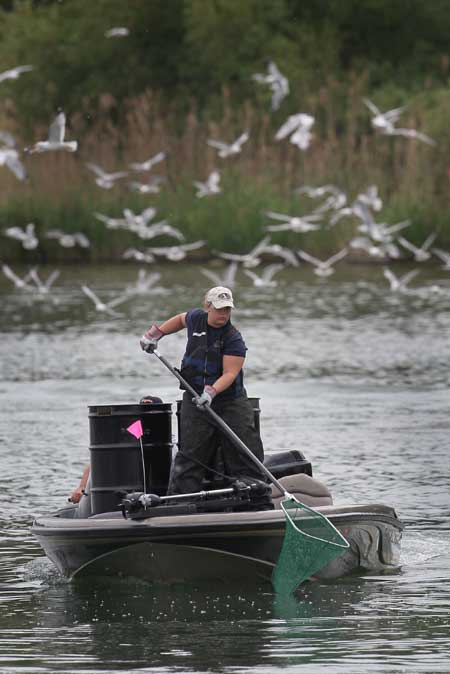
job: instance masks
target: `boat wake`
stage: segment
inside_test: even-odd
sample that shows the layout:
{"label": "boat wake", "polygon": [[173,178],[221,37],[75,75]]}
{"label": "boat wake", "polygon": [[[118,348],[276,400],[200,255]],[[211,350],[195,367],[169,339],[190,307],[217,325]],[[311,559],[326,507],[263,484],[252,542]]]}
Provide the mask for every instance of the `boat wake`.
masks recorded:
{"label": "boat wake", "polygon": [[431,559],[438,557],[450,556],[450,537],[432,537],[415,533],[413,538],[404,533],[402,545],[401,562],[402,567],[409,566],[415,566],[426,563]]}
{"label": "boat wake", "polygon": [[35,584],[41,587],[55,587],[61,585],[67,585],[68,579],[62,575],[50,560],[46,557],[37,557],[20,566],[18,570],[22,577],[22,581],[28,584]]}

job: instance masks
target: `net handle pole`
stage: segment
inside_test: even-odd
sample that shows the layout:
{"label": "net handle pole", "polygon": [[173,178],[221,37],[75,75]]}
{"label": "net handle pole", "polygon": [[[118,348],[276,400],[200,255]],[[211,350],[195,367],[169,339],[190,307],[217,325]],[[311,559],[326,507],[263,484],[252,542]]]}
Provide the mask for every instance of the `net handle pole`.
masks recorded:
{"label": "net handle pole", "polygon": [[[293,498],[289,493],[273,475],[267,468],[251,451],[236,434],[216,412],[212,409],[210,405],[204,405],[202,408],[207,412],[217,425],[234,445],[246,454],[250,460],[258,466],[261,472],[265,474],[271,483],[275,485],[282,495],[288,498]],[[198,394],[195,390],[167,360],[157,349],[152,352],[160,361],[179,381],[188,392],[192,394],[195,399],[199,398]]]}

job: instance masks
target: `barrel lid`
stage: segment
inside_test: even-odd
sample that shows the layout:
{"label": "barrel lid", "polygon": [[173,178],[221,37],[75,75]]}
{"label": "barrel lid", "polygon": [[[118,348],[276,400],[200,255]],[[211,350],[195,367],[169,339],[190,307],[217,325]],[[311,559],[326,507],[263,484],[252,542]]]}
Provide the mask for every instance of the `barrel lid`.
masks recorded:
{"label": "barrel lid", "polygon": [[88,405],[89,415],[98,415],[143,414],[159,411],[172,411],[172,403],[161,403],[133,403],[129,404],[123,403],[111,403],[109,404],[105,403]]}

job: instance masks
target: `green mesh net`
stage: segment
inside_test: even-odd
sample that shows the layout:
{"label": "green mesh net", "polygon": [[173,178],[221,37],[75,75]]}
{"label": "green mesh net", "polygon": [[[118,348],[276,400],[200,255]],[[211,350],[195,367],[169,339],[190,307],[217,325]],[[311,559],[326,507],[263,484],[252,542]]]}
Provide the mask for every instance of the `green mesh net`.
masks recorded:
{"label": "green mesh net", "polygon": [[300,584],[322,568],[333,559],[342,554],[349,546],[347,541],[327,518],[317,511],[293,499],[290,498],[280,503],[286,518],[286,528],[284,541],[277,564],[273,572],[272,581],[275,591],[280,594],[289,594],[295,591]]}

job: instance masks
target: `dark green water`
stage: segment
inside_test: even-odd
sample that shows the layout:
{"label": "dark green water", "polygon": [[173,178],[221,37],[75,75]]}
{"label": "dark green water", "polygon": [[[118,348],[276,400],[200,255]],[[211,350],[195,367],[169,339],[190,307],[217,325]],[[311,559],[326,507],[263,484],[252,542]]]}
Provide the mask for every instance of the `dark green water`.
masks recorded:
{"label": "dark green water", "polygon": [[[96,312],[79,287],[84,281],[104,299],[111,298],[136,278],[137,268],[65,269],[48,299],[28,296],[0,280],[1,323],[0,360],[0,463],[2,478],[0,521],[0,674],[67,672],[279,672],[331,673],[450,672],[450,496],[448,486],[450,355],[450,276],[430,268],[414,292],[402,296],[389,291],[378,267],[349,267],[324,283],[305,270],[285,270],[276,288],[256,289],[238,275],[234,321],[244,334],[249,349],[245,377],[249,395],[261,397],[262,436],[267,450],[301,448],[312,462],[316,477],[329,485],[336,503],[377,502],[394,506],[405,523],[401,571],[389,576],[353,576],[330,583],[307,585],[298,598],[283,604],[265,588],[248,590],[232,587],[155,587],[133,582],[69,584],[44,556],[29,532],[33,516],[63,505],[88,459],[87,405],[96,403],[133,402],[149,391],[173,402],[180,394],[170,374],[139,350],[138,337],[149,324],[200,303],[206,280],[192,267],[178,264],[161,269],[161,291],[141,296],[121,306],[119,317]],[[181,334],[163,340],[161,350],[172,363],[178,363],[185,343]],[[426,290],[436,280],[444,288],[440,294]]]}

